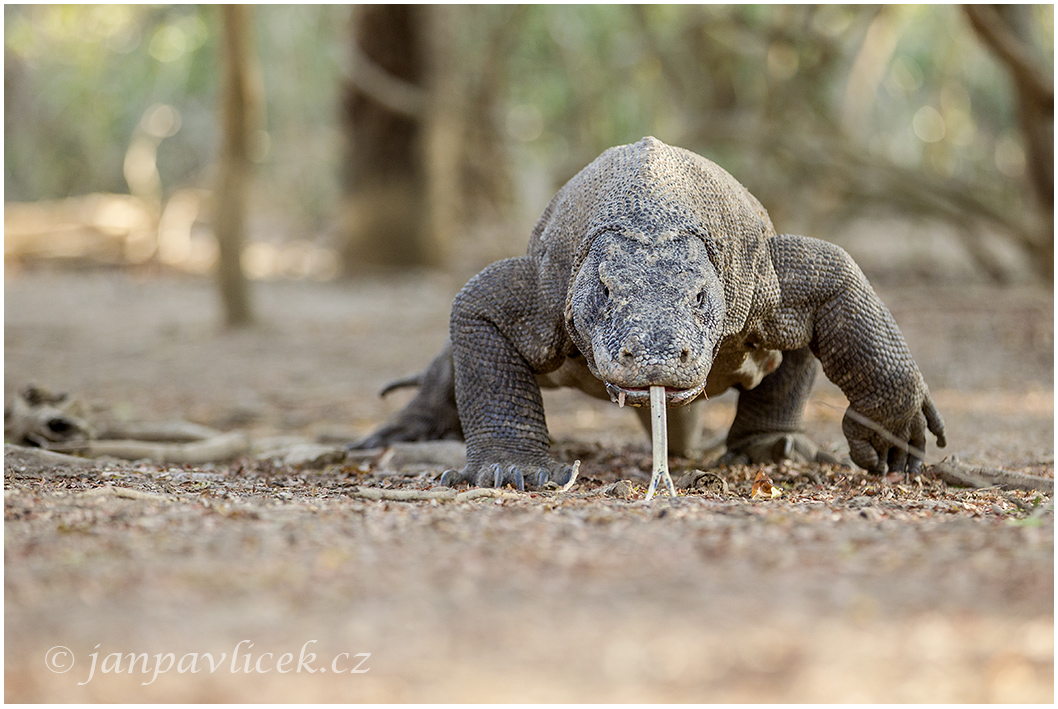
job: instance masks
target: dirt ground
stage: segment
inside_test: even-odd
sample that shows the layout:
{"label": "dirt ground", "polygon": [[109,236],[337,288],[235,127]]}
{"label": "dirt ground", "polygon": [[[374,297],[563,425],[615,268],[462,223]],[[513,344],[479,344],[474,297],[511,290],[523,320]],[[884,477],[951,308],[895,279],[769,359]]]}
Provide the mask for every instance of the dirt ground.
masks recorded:
{"label": "dirt ground", "polygon": [[[952,488],[929,476],[875,478],[844,468],[786,465],[766,469],[784,493],[774,500],[749,499],[755,468],[720,469],[730,487],[641,502],[650,467],[649,443],[631,413],[569,392],[546,392],[545,403],[559,456],[582,461],[580,481],[572,490],[433,501],[371,500],[356,496],[366,488],[433,489],[441,468],[399,468],[382,461],[342,462],[310,470],[246,456],[227,464],[172,466],[106,461],[52,467],[10,451],[5,456],[5,700],[10,701],[276,701],[1053,702],[1054,514],[1047,494]],[[440,345],[457,279],[430,274],[322,284],[254,284],[262,326],[251,331],[223,333],[211,283],[167,275],[8,269],[5,280],[5,401],[29,382],[74,394],[96,412],[130,420],[185,419],[259,437],[290,434],[339,440],[365,434],[408,399],[409,391],[378,399],[380,384],[419,369]],[[947,421],[949,447],[928,455],[1053,478],[1053,297],[1050,290],[945,284],[893,285],[878,288],[903,329]],[[822,444],[840,449],[844,398],[821,378],[807,413],[808,431]],[[707,425],[721,436],[735,411],[727,394],[710,404]],[[632,493],[610,487],[620,479],[632,482]],[[674,471],[702,464],[673,459]]]}

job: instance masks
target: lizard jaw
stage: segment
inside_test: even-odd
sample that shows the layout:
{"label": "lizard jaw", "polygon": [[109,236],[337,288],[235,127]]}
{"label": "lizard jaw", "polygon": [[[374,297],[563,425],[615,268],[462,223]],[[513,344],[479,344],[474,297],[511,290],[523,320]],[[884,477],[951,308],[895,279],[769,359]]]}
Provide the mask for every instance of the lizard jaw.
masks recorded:
{"label": "lizard jaw", "polygon": [[[626,388],[607,382],[606,389],[612,401],[622,406],[626,404],[636,407],[650,407],[650,387],[634,388]],[[686,405],[702,394],[705,388],[705,382],[697,386],[689,389],[678,389],[666,386],[666,405],[670,408]]]}

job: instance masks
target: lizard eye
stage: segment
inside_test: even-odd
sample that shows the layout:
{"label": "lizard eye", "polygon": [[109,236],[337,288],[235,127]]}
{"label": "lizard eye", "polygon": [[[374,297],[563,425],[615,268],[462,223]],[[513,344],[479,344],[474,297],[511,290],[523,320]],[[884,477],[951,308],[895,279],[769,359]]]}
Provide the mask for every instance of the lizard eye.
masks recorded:
{"label": "lizard eye", "polygon": [[750,351],[754,351],[758,349],[760,345],[754,340],[746,340],[745,345],[746,349]]}
{"label": "lizard eye", "polygon": [[696,307],[702,307],[705,302],[706,298],[706,290],[700,290],[696,297]]}
{"label": "lizard eye", "polygon": [[609,299],[610,295],[610,293],[609,288],[605,285],[603,285],[603,291],[602,289],[603,298],[605,299]]}

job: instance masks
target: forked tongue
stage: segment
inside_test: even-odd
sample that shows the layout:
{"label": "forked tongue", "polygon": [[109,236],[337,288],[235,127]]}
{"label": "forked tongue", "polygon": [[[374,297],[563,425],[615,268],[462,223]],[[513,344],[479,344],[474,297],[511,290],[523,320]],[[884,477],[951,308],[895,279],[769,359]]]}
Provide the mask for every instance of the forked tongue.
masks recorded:
{"label": "forked tongue", "polygon": [[668,469],[667,430],[667,414],[666,391],[665,386],[650,386],[651,425],[653,461],[651,481],[645,497],[646,502],[651,500],[655,493],[660,479],[664,480],[669,496],[676,497],[676,491]]}

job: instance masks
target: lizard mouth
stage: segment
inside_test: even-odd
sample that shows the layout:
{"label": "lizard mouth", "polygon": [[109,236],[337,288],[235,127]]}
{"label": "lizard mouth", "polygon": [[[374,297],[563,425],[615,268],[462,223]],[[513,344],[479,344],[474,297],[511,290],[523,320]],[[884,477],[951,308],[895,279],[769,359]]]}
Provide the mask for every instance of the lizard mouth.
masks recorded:
{"label": "lizard mouth", "polygon": [[[628,405],[636,407],[650,407],[650,387],[625,388],[611,383],[606,383],[606,389],[612,401],[620,406]],[[684,389],[666,387],[666,405],[671,408],[686,405],[702,394],[705,388],[705,381],[694,388]]]}

